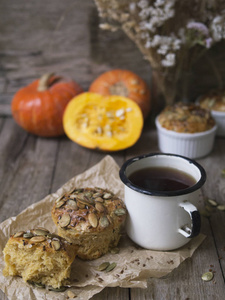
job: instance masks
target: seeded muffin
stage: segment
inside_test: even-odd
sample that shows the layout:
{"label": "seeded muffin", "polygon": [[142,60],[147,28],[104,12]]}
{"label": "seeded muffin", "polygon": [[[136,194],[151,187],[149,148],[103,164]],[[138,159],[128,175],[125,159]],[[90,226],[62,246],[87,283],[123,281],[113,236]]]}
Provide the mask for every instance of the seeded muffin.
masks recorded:
{"label": "seeded muffin", "polygon": [[88,260],[96,259],[109,251],[110,248],[116,247],[119,241],[121,228],[126,216],[126,211],[124,203],[110,191],[99,188],[88,188],[76,189],[77,188],[57,199],[52,209],[52,218],[58,229],[58,234],[77,246],[78,246],[77,254],[81,259]]}
{"label": "seeded muffin", "polygon": [[225,91],[213,91],[201,97],[200,101],[199,102],[200,106],[203,108],[215,111],[225,112]]}
{"label": "seeded muffin", "polygon": [[200,105],[180,103],[182,102],[173,105],[167,106],[160,114],[157,119],[160,124],[163,128],[177,132],[188,133],[194,133],[207,131],[215,126],[215,122],[211,115],[210,111],[199,106]]}
{"label": "seeded muffin", "polygon": [[3,251],[5,263],[5,267],[3,271],[3,276],[21,276],[25,282],[31,282],[40,287],[49,286],[57,289],[66,284],[67,280],[70,276],[71,265],[74,259],[76,254],[74,246],[64,239],[55,234],[52,234],[47,230],[43,228],[39,228],[31,230],[18,232],[10,237]]}

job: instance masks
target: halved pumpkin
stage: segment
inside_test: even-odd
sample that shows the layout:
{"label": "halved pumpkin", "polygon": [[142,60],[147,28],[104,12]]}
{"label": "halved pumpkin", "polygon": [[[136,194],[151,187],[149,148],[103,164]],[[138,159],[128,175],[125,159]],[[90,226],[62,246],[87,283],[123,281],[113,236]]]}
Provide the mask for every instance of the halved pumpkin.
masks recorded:
{"label": "halved pumpkin", "polygon": [[136,143],[141,134],[143,126],[143,116],[141,110],[137,104],[128,98],[120,96],[103,96],[98,94],[87,92],[88,93],[83,93],[73,98],[68,104],[65,110],[63,118],[63,124],[66,135],[73,141],[82,146],[93,149],[99,149],[105,151],[116,151],[128,148]]}

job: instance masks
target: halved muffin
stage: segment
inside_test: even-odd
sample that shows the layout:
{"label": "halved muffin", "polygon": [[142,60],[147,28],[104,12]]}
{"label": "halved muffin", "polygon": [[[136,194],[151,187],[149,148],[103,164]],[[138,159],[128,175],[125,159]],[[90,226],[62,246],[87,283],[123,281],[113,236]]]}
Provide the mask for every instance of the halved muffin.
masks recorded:
{"label": "halved muffin", "polygon": [[4,255],[5,265],[3,272],[3,276],[21,276],[25,282],[29,282],[34,283],[38,286],[50,286],[54,288],[59,288],[67,283],[67,280],[70,276],[71,265],[76,255],[75,247],[70,243],[58,235],[50,233],[46,228],[38,228],[30,230],[18,232],[10,237],[3,251]]}

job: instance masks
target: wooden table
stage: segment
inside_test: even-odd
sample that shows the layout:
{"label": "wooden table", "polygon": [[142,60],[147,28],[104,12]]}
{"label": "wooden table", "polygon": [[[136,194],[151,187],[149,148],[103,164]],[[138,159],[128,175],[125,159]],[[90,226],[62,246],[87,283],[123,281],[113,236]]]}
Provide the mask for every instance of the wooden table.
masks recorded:
{"label": "wooden table", "polygon": [[[44,139],[34,136],[19,128],[11,117],[10,104],[13,94],[21,87],[29,83],[44,73],[51,71],[71,76],[87,90],[92,80],[104,71],[115,68],[121,68],[133,70],[149,83],[151,78],[150,67],[134,44],[121,32],[113,33],[102,31],[98,28],[99,20],[94,3],[90,0],[86,1],[32,0],[28,1],[2,0],[0,4],[0,26],[1,30],[0,41],[0,179],[1,194],[0,199],[0,221],[16,215],[31,204],[40,200],[50,193],[55,191],[68,180],[99,162],[107,154],[82,148],[65,137]],[[184,262],[168,276],[162,279],[149,278],[148,289],[106,288],[92,299],[145,299],[151,300],[171,299],[225,299],[224,281],[225,263],[225,212],[217,210],[208,218],[202,217],[202,233],[208,236],[191,258]],[[204,196],[215,200],[221,204],[225,204],[225,178],[221,176],[221,172],[225,167],[225,138],[216,138],[214,149],[210,155],[197,161],[206,169],[208,179],[203,189]],[[129,149],[111,154],[120,167],[126,159],[139,154],[158,151],[157,138],[153,123],[154,111],[146,121],[142,136],[136,144]],[[201,275],[210,269],[215,271],[214,281],[206,282],[202,281]],[[0,291],[0,299],[7,299],[4,294]]]}

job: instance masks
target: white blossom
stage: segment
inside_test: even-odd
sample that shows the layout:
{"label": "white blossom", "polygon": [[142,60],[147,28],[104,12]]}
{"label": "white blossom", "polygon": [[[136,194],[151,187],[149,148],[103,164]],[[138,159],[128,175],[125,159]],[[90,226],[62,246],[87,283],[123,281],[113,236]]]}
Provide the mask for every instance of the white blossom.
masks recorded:
{"label": "white blossom", "polygon": [[[104,0],[95,0],[99,5],[99,10],[102,16],[104,13],[108,19],[112,21],[112,28],[106,24],[100,26],[101,28],[113,30],[116,30],[115,21],[118,22],[125,31],[143,51],[143,54],[155,65],[166,67],[170,67],[175,65],[183,64],[185,55],[185,61],[195,61],[188,53],[194,53],[187,50],[198,45],[207,49],[220,40],[225,38],[225,3],[221,0],[216,1],[211,0],[201,1],[193,0],[185,1],[184,6],[181,0],[112,0],[108,1]],[[201,52],[203,50],[198,47]]]}
{"label": "white blossom", "polygon": [[169,50],[169,46],[165,44],[163,45],[162,45],[158,48],[157,53],[159,54],[163,54],[163,55],[167,54],[168,50]]}
{"label": "white blossom", "polygon": [[223,38],[225,37],[225,20],[224,16],[216,16],[213,20],[211,24],[211,28],[212,34],[213,39],[218,42],[219,41]]}
{"label": "white blossom", "polygon": [[165,58],[165,60],[164,58],[161,62],[162,66],[167,67],[171,67],[175,65],[175,54],[173,53],[168,53]]}
{"label": "white blossom", "polygon": [[154,5],[157,7],[158,6],[163,6],[161,5],[165,4],[165,0],[156,0]]}
{"label": "white blossom", "polygon": [[144,9],[148,7],[149,3],[147,0],[140,0],[137,5],[141,8]]}
{"label": "white blossom", "polygon": [[208,36],[209,35],[209,31],[206,25],[200,22],[196,22],[192,21],[188,23],[187,26],[188,29],[193,29],[197,31],[205,36]]}
{"label": "white blossom", "polygon": [[129,10],[132,14],[133,13],[136,11],[136,4],[137,3],[133,2],[129,4]]}
{"label": "white blossom", "polygon": [[162,37],[161,36],[156,34],[157,35],[154,35],[152,42],[152,46],[154,47],[158,47],[156,46],[160,45],[161,41],[162,41]]}

